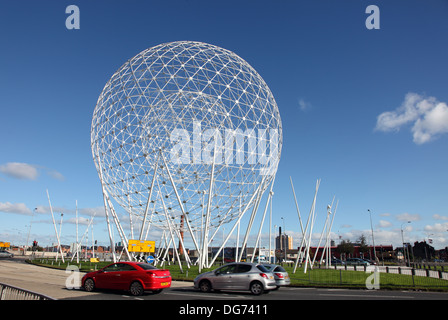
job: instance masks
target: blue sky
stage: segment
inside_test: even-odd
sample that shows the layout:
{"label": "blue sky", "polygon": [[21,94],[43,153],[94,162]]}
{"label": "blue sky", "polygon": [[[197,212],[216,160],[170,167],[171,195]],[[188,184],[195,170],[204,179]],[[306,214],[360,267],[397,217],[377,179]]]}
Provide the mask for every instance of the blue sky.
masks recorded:
{"label": "blue sky", "polygon": [[[401,245],[401,226],[404,230],[405,241],[420,241],[430,238],[437,249],[448,246],[448,210],[446,203],[448,192],[448,62],[448,2],[440,0],[423,1],[251,1],[146,1],[1,1],[0,6],[0,112],[0,240],[24,244],[32,220],[31,238],[46,246],[55,240],[46,192],[48,188],[57,221],[63,211],[62,242],[72,243],[75,235],[74,214],[77,200],[80,215],[85,221],[96,211],[94,234],[100,243],[107,244],[100,182],[93,163],[90,147],[90,127],[94,108],[100,92],[113,73],[127,60],[143,50],[161,43],[180,40],[207,42],[233,51],[254,67],[268,84],[278,104],[283,126],[283,149],[274,189],[273,225],[285,225],[297,244],[300,238],[298,219],[289,181],[292,176],[303,220],[307,219],[317,179],[322,179],[317,199],[315,232],[317,240],[325,219],[326,207],[335,196],[339,203],[333,228],[333,239],[340,237],[354,241],[364,234],[370,242],[370,221],[367,209],[371,210],[376,244]],[[66,7],[73,4],[80,8],[80,30],[69,30],[65,27]],[[367,5],[376,4],[380,10],[380,30],[368,30],[365,25]]]}

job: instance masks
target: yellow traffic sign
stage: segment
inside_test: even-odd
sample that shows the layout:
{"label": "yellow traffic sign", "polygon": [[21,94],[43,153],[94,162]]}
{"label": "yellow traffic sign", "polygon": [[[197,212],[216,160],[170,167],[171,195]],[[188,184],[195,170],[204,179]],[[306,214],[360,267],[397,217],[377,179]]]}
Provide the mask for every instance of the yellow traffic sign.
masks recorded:
{"label": "yellow traffic sign", "polygon": [[97,263],[99,262],[99,258],[90,258],[90,262]]}
{"label": "yellow traffic sign", "polygon": [[154,253],[155,251],[155,241],[132,240],[129,240],[128,249],[129,252],[143,252]]}
{"label": "yellow traffic sign", "polygon": [[4,247],[9,248],[10,246],[10,242],[0,242],[0,247]]}

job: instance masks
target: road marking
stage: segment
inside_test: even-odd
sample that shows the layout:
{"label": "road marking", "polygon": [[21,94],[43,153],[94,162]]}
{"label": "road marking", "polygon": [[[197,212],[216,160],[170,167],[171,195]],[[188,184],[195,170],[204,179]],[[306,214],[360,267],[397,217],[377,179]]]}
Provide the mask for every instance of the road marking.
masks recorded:
{"label": "road marking", "polygon": [[323,296],[327,296],[338,297],[336,296],[345,297],[359,298],[364,299],[375,298],[388,299],[386,298],[401,299],[414,299],[414,297],[402,296],[397,296],[377,295],[372,295],[368,294],[364,295],[344,294],[327,294],[321,293],[317,295]]}
{"label": "road marking", "polygon": [[185,293],[181,293],[167,292],[163,294],[166,295],[171,295],[186,296],[190,297],[192,296],[205,298],[220,299],[230,299],[228,298],[235,299],[248,299],[247,297],[243,296],[235,296],[228,294],[219,294],[207,295],[203,294]]}

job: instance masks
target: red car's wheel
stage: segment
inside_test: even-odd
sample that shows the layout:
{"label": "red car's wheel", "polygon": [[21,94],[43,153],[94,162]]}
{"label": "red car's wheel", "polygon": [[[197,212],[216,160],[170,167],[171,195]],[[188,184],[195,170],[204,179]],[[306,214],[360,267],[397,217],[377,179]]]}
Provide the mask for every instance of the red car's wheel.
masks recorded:
{"label": "red car's wheel", "polygon": [[85,280],[84,285],[84,290],[88,292],[91,292],[95,290],[95,283],[93,279],[89,278]]}
{"label": "red car's wheel", "polygon": [[133,296],[137,296],[142,295],[144,291],[143,287],[141,283],[137,281],[135,281],[131,284],[130,288],[130,292]]}

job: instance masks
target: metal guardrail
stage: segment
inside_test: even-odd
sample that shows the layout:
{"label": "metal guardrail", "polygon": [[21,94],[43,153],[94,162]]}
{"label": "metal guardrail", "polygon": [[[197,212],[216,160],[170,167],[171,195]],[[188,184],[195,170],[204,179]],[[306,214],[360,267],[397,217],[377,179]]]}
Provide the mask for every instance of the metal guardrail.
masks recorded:
{"label": "metal guardrail", "polygon": [[0,284],[0,300],[55,300],[55,299],[42,294],[35,293],[28,290],[23,289],[13,286],[1,283]]}

